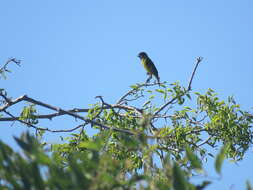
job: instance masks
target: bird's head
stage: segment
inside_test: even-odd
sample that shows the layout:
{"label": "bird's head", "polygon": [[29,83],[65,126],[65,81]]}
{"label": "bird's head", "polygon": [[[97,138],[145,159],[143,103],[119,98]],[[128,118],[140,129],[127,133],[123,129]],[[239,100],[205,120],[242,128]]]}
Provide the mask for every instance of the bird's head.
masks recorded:
{"label": "bird's head", "polygon": [[145,52],[140,52],[138,55],[138,56],[140,59],[145,58],[149,57],[148,56]]}

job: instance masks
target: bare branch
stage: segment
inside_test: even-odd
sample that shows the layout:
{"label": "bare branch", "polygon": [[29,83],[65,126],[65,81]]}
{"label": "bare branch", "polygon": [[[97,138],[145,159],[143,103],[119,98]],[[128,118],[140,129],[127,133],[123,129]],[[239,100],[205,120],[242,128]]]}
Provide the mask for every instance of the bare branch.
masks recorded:
{"label": "bare branch", "polygon": [[[65,114],[81,120],[91,124],[94,125],[96,125],[102,128],[107,129],[108,129],[120,132],[125,133],[132,135],[134,135],[134,133],[128,130],[121,129],[114,127],[108,126],[95,121],[81,116],[75,113],[62,109],[58,107],[53,106],[42,102],[29,97],[26,95],[24,95],[12,101],[11,100],[5,104],[5,105],[0,108],[0,112],[3,111],[8,115],[10,115],[5,110],[9,107],[17,103],[22,101],[26,101],[32,103],[58,112],[58,114]],[[17,120],[25,124],[27,124],[27,123],[21,120]],[[35,126],[29,125],[32,127],[37,127]],[[11,115],[9,116],[13,117],[15,116]]]}
{"label": "bare branch", "polygon": [[195,66],[189,82],[187,90],[182,94],[178,96],[180,97],[175,97],[166,103],[162,106],[155,112],[153,116],[156,116],[158,114],[169,105],[173,103],[174,103],[174,101],[178,99],[178,98],[183,96],[191,90],[191,87],[192,81],[195,75],[196,70],[199,64],[203,59],[202,57],[198,57],[196,60],[196,64]]}
{"label": "bare branch", "polygon": [[21,62],[22,61],[15,58],[9,58],[6,62],[2,68],[0,68],[0,70],[8,71],[7,67],[9,63],[13,62],[14,63],[19,66],[20,66]]}
{"label": "bare branch", "polygon": [[[50,120],[54,118],[55,117],[66,115],[65,113],[60,113],[56,112],[58,113],[47,114],[39,115],[35,115],[36,119],[48,119]],[[79,113],[84,112],[88,112],[89,109],[87,109],[73,108],[75,109],[67,110],[68,112]],[[0,121],[13,121],[18,120],[19,117],[13,116],[15,117],[6,117],[0,118]]]}
{"label": "bare branch", "polygon": [[0,68],[0,75],[1,73],[4,78],[5,78],[4,72],[5,74],[5,72],[9,72],[11,71],[7,69],[7,67],[10,63],[14,63],[19,66],[20,66],[21,61],[16,59],[17,58],[9,58],[3,66],[3,67]]}
{"label": "bare branch", "polygon": [[25,95],[21,96],[17,98],[14,100],[13,101],[8,98],[1,92],[0,93],[0,94],[6,101],[5,105],[1,106],[0,108],[0,112],[5,110],[9,107],[20,102],[24,100],[24,96],[27,96]]}
{"label": "bare branch", "polygon": [[197,57],[196,61],[196,65],[195,66],[192,74],[188,85],[187,91],[190,91],[191,89],[192,80],[193,80],[196,70],[199,64],[203,59],[202,57]]}
{"label": "bare branch", "polygon": [[[8,98],[2,93],[0,91],[0,96],[2,96],[6,101],[6,103],[1,107],[0,108],[0,112],[5,110],[13,105],[18,103],[22,101],[26,101],[45,107],[49,106],[47,104],[41,103],[39,105],[38,101],[31,101],[31,99],[26,99],[27,96],[25,95],[19,97],[14,100],[12,100]],[[118,104],[113,105],[106,103],[103,101],[104,102],[102,106],[98,109],[102,110],[99,112],[99,115],[103,109],[110,109],[117,108],[125,110],[130,110],[134,111],[138,114],[141,114],[141,110],[140,110],[137,108],[131,106],[121,105],[116,105]],[[57,113],[48,114],[40,115],[36,115],[36,119],[51,119],[55,117],[66,115],[68,113],[63,112],[59,112],[57,109],[55,106],[53,110],[57,110]],[[67,112],[76,113],[84,112],[88,112],[89,110],[88,108],[84,109],[79,108],[75,108],[73,109],[67,110]],[[15,116],[11,117],[6,117],[0,118],[0,121],[14,121],[19,119],[19,117]],[[95,119],[98,115],[97,116],[93,118]]]}
{"label": "bare branch", "polygon": [[71,116],[79,119],[92,124],[100,127],[106,129],[110,129],[116,131],[125,133],[134,135],[133,134],[133,133],[128,130],[118,129],[120,128],[112,127],[108,126],[87,118],[85,118],[75,113],[66,111],[67,110],[61,109],[62,108],[52,106],[36,100],[28,97],[29,96],[24,96],[24,100],[25,100],[29,102],[34,103],[34,104],[42,106],[52,110],[57,111],[60,113],[64,113]]}

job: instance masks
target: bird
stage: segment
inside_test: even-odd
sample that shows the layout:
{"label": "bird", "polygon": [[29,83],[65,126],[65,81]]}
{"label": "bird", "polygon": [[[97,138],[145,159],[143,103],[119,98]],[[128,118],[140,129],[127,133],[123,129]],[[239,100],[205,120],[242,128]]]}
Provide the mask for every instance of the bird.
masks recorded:
{"label": "bird", "polygon": [[149,77],[146,82],[147,83],[151,80],[152,76],[153,74],[157,80],[157,81],[160,87],[160,78],[158,72],[158,71],[155,66],[152,60],[148,57],[147,53],[143,52],[140,52],[138,55],[138,56],[141,60],[141,62],[147,72],[147,75],[149,75]]}

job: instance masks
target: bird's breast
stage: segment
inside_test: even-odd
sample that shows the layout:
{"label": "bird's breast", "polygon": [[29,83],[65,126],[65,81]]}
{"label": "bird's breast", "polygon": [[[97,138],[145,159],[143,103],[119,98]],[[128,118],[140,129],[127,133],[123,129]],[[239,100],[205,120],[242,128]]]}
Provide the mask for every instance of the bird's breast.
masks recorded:
{"label": "bird's breast", "polygon": [[142,64],[147,71],[148,69],[147,59],[144,59],[144,57],[141,61]]}

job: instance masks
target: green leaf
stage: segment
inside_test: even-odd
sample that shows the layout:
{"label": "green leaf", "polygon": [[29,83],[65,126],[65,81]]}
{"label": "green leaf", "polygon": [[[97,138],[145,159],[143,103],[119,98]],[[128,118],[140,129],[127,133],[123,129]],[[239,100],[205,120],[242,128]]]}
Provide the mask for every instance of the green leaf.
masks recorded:
{"label": "green leaf", "polygon": [[47,165],[49,165],[51,162],[50,158],[44,153],[43,152],[39,152],[37,155],[37,159],[39,163]]}
{"label": "green leaf", "polygon": [[169,88],[166,90],[169,92],[173,92],[173,90]]}
{"label": "green leaf", "polygon": [[223,146],[220,151],[216,157],[215,164],[215,169],[218,174],[221,174],[221,169],[223,162],[225,158],[225,151],[226,147],[224,146]]}
{"label": "green leaf", "polygon": [[37,162],[33,162],[32,164],[31,162],[31,168],[33,176],[30,176],[33,178],[34,182],[36,185],[36,189],[42,190],[45,189],[43,179],[40,172],[39,167]]}
{"label": "green leaf", "polygon": [[130,88],[135,89],[139,86],[136,85],[131,85]]}
{"label": "green leaf", "polygon": [[166,88],[166,85],[164,84],[160,84],[161,87]]}
{"label": "green leaf", "polygon": [[154,99],[155,97],[155,95],[152,95],[148,98],[150,99]]}
{"label": "green leaf", "polygon": [[186,155],[189,160],[190,161],[193,168],[196,169],[202,169],[202,164],[198,157],[191,151],[190,147],[187,147],[186,150]]}
{"label": "green leaf", "polygon": [[164,94],[166,92],[164,90],[160,89],[156,89],[157,92]]}
{"label": "green leaf", "polygon": [[77,146],[80,148],[85,148],[98,151],[98,149],[99,151],[101,147],[100,143],[98,143],[86,141],[87,142],[82,142]]}
{"label": "green leaf", "polygon": [[187,185],[184,175],[182,171],[176,163],[174,163],[173,168],[173,186],[175,190],[187,190]]}
{"label": "green leaf", "polygon": [[31,147],[31,146],[22,140],[16,137],[14,137],[15,140],[20,147],[25,151],[30,152],[32,148]]}

